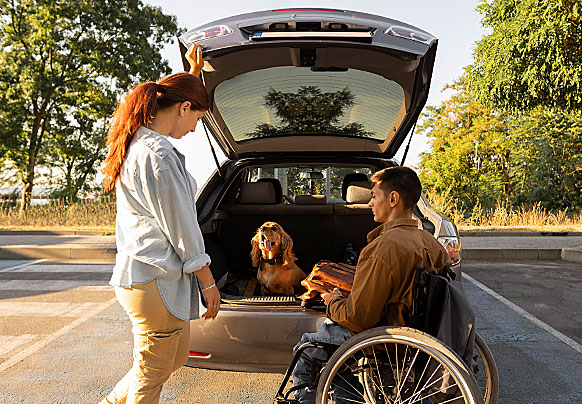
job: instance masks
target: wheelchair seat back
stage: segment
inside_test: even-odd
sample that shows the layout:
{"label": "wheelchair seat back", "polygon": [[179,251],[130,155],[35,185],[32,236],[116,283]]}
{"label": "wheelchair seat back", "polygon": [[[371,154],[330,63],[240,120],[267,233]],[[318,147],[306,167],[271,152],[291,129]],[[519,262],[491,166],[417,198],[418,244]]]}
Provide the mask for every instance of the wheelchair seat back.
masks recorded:
{"label": "wheelchair seat back", "polygon": [[455,274],[449,267],[445,267],[440,274],[430,273],[420,267],[416,269],[413,287],[413,299],[407,325],[436,337],[443,317],[443,309],[447,292],[448,283],[455,279]]}

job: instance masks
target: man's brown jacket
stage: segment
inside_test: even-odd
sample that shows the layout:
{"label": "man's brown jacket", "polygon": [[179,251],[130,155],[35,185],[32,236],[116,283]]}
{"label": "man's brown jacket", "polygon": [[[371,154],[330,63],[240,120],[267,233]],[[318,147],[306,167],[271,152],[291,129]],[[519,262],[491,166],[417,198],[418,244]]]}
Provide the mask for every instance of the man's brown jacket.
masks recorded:
{"label": "man's brown jacket", "polygon": [[442,245],[427,231],[418,229],[418,222],[413,219],[396,219],[380,226],[368,234],[368,244],[362,251],[357,264],[352,290],[348,297],[334,297],[328,304],[327,315],[330,319],[353,332],[359,332],[379,325],[402,326],[406,325],[406,321],[412,301],[412,291],[416,267],[424,267],[427,271],[439,273],[442,268],[451,264],[448,254]]}

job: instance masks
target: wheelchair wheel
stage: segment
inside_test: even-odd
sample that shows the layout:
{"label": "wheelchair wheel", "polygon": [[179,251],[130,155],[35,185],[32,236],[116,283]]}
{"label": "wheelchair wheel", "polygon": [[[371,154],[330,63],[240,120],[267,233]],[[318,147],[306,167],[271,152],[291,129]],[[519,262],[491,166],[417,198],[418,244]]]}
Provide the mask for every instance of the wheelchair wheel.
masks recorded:
{"label": "wheelchair wheel", "polygon": [[415,329],[402,327],[379,327],[361,333],[342,344],[331,357],[322,371],[317,388],[316,404],[360,403],[365,404],[443,404],[447,403],[462,404],[484,404],[483,398],[475,380],[460,357],[439,341],[431,336]]}
{"label": "wheelchair wheel", "polygon": [[484,397],[485,404],[496,404],[499,390],[499,378],[495,361],[492,354],[487,345],[478,333],[476,333],[472,368],[473,374]]}

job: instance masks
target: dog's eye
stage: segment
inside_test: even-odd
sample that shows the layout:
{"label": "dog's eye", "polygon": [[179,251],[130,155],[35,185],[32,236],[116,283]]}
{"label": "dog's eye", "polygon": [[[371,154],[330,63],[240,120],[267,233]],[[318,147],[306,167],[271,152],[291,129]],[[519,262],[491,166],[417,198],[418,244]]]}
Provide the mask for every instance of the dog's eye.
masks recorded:
{"label": "dog's eye", "polygon": [[274,231],[278,231],[278,227],[277,226],[273,226],[270,228]]}

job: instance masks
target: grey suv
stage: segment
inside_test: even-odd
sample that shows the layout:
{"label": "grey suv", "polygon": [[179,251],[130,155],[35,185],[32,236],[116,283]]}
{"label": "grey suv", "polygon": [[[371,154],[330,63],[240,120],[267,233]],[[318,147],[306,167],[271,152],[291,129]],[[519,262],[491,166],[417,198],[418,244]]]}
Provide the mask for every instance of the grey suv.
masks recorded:
{"label": "grey suv", "polygon": [[[312,9],[285,9],[244,14],[216,21],[189,31],[179,38],[182,57],[192,44],[204,45],[202,78],[209,91],[211,106],[203,121],[227,157],[203,187],[197,199],[197,209],[208,252],[212,258],[211,268],[221,288],[222,308],[215,321],[196,320],[191,322],[191,351],[188,365],[207,368],[252,371],[283,371],[290,362],[292,347],[304,332],[314,331],[323,320],[323,312],[317,304],[306,307],[296,296],[261,296],[259,287],[252,287],[256,272],[250,263],[251,238],[263,222],[278,222],[293,239],[297,263],[307,274],[318,260],[346,261],[366,245],[366,234],[376,226],[366,202],[370,199],[368,179],[375,171],[398,164],[392,159],[411,130],[426,102],[437,46],[436,38],[424,31],[399,21],[352,11]],[[455,225],[435,212],[422,197],[414,213],[420,226],[442,241],[456,263],[460,261],[460,243]]]}

